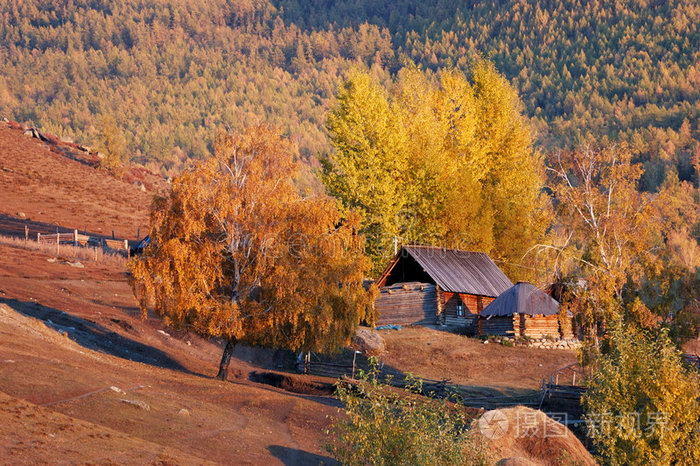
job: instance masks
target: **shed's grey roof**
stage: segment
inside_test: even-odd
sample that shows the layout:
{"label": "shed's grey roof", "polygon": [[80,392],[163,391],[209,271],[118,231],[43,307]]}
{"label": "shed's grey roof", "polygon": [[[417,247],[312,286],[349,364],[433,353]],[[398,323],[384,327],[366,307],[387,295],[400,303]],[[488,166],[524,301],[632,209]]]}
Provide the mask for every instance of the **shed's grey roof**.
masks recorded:
{"label": "shed's grey roof", "polygon": [[407,253],[412,256],[443,291],[459,293],[464,293],[492,297],[496,297],[513,285],[512,283],[486,253],[426,246],[404,246],[385,273],[387,277],[394,265]]}
{"label": "shed's grey roof", "polygon": [[509,316],[515,313],[533,315],[537,314],[544,315],[551,315],[559,313],[559,303],[542,290],[529,283],[523,282],[519,282],[500,295],[483,310],[480,315],[484,317],[493,316]]}

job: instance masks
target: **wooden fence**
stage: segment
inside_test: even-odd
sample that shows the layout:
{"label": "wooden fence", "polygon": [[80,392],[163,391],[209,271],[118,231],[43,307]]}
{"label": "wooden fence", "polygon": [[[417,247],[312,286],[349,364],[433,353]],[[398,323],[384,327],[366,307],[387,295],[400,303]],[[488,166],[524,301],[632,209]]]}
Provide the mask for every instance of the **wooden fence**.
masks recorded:
{"label": "wooden fence", "polygon": [[[568,408],[567,411],[580,411],[581,407],[580,404],[582,396],[586,393],[587,388],[583,385],[577,385],[576,382],[583,383],[587,379],[587,375],[585,371],[576,364],[572,364],[556,371],[549,376],[549,380],[542,379],[542,398],[539,405],[540,409],[544,406],[556,406],[560,408]],[[700,357],[696,354],[684,354],[683,357],[688,364],[696,366],[700,371]]]}
{"label": "wooden fence", "polygon": [[540,403],[540,407],[546,401],[559,401],[580,403],[581,397],[585,394],[587,390],[585,386],[563,385],[559,385],[551,383],[543,383],[542,392],[542,400]]}
{"label": "wooden fence", "polygon": [[[530,395],[498,395],[488,396],[484,395],[476,396],[470,393],[470,387],[465,387],[455,384],[449,379],[434,380],[417,377],[413,378],[397,370],[381,364],[378,368],[377,378],[383,383],[399,388],[405,388],[409,385],[411,380],[420,381],[420,393],[439,398],[451,397],[459,400],[461,404],[470,407],[491,409],[508,406],[521,405],[537,407],[537,397]],[[309,374],[340,379],[348,379],[353,380],[362,371],[367,372],[369,367],[359,363],[354,365],[317,361],[308,361],[306,365]]]}
{"label": "wooden fence", "polygon": [[[36,238],[37,243],[56,244],[56,255],[60,254],[60,248],[61,244],[69,244],[75,247],[81,246],[86,247],[102,248],[104,250],[112,250],[130,257],[130,249],[128,240],[124,239],[111,239],[102,237],[80,234],[76,228],[73,232],[69,232],[50,234],[43,234],[37,231]],[[25,225],[25,241],[29,240],[29,230]]]}
{"label": "wooden fence", "polygon": [[[576,382],[583,382],[587,377],[586,371],[577,363],[572,363],[553,372],[549,377],[549,384],[560,385],[558,384],[567,385],[576,386]],[[543,379],[543,386],[545,382]],[[570,385],[568,382],[570,379]]]}
{"label": "wooden fence", "polygon": [[581,399],[586,392],[587,388],[583,385],[576,385],[584,383],[588,376],[585,370],[576,363],[561,368],[550,374],[549,379],[542,379],[542,394],[538,409],[548,408],[566,412],[577,417],[582,414]]}
{"label": "wooden fence", "polygon": [[688,364],[693,365],[700,370],[700,356],[696,354],[692,354],[686,353],[683,356],[684,359]]}
{"label": "wooden fence", "polygon": [[[370,368],[361,364],[351,365],[317,361],[308,363],[308,371],[310,374],[334,378],[347,378],[354,379],[359,375],[360,371],[368,372]],[[385,366],[382,364],[378,367],[377,378],[384,383],[401,388],[405,388],[409,383],[409,376],[395,369]],[[449,379],[435,380],[420,378],[423,393],[432,393],[439,397],[447,396],[451,392],[455,392],[455,386]]]}

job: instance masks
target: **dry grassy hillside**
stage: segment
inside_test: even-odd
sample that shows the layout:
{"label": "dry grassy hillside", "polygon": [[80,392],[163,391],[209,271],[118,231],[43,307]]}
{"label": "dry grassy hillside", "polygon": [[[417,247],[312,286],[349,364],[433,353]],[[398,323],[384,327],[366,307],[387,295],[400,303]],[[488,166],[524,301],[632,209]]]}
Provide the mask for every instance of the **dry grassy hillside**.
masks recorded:
{"label": "dry grassy hillside", "polygon": [[[228,383],[213,379],[221,349],[218,343],[166,329],[158,319],[142,321],[127,282],[125,260],[80,260],[81,268],[72,257],[56,257],[49,251],[33,250],[0,238],[0,426],[0,458],[20,463],[51,462],[59,458],[69,461],[115,461],[119,463],[161,463],[194,464],[209,461],[245,464],[274,463],[318,464],[323,431],[328,416],[337,412],[335,400],[297,394],[249,381],[251,353],[242,348],[232,366],[233,377]],[[33,231],[53,232],[57,226],[110,234],[135,239],[137,228],[144,232],[152,193],[114,178],[86,162],[73,160],[51,149],[51,145],[29,137],[0,123],[0,229],[4,233],[22,233],[24,223]]]}
{"label": "dry grassy hillside", "polygon": [[413,327],[395,331],[381,331],[387,345],[387,352],[382,358],[385,363],[425,378],[436,379],[448,378],[457,384],[481,387],[499,387],[505,390],[512,389],[536,389],[541,387],[542,379],[547,377],[554,371],[577,361],[576,352],[565,350],[550,350],[521,347],[507,347],[496,344],[483,344],[480,340],[446,332],[418,327]]}
{"label": "dry grassy hillside", "polygon": [[[240,347],[232,363],[230,380],[224,383],[213,378],[221,352],[221,344],[167,328],[157,319],[142,320],[127,281],[124,259],[96,260],[55,256],[51,249],[33,249],[0,236],[0,458],[15,463],[68,461],[91,462],[197,464],[209,461],[231,464],[330,464],[330,460],[321,450],[325,429],[338,410],[338,402],[327,394],[331,379],[309,377],[284,380],[279,389],[259,373],[278,367],[272,352]],[[131,182],[119,181],[85,161],[74,160],[42,143],[0,123],[0,230],[5,233],[22,233],[25,225],[51,233],[57,227],[77,228],[134,239],[138,227],[144,232],[152,192],[144,192]],[[448,377],[464,385],[487,385],[500,391],[534,389],[539,376],[573,360],[573,353],[556,353],[483,345],[474,340],[426,329],[407,329],[386,334],[388,346],[386,361],[401,370],[432,378]]]}
{"label": "dry grassy hillside", "polygon": [[[11,128],[8,124],[0,122],[0,219],[0,233],[24,234],[23,225],[28,224],[31,232],[55,232],[56,225],[63,231],[75,229],[84,230],[97,235],[111,235],[113,230],[116,237],[136,239],[137,229],[141,228],[142,236],[148,225],[148,210],[154,192],[143,192],[135,183],[133,173],[126,174],[125,181],[119,180],[96,168],[98,158],[64,145],[57,145],[24,135],[22,130]],[[153,186],[152,178],[148,185]]]}

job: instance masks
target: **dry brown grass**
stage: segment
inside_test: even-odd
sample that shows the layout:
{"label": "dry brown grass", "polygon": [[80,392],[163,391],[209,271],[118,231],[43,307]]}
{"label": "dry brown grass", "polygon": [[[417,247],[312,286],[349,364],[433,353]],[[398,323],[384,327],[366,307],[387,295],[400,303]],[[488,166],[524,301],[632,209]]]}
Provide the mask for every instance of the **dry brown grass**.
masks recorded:
{"label": "dry brown grass", "polygon": [[[62,259],[70,260],[87,261],[99,264],[117,267],[123,269],[126,265],[127,259],[121,254],[110,252],[98,247],[85,247],[66,244],[60,244],[58,256]],[[50,255],[57,256],[55,243],[42,242],[9,236],[0,235],[0,244],[8,246],[41,252]]]}
{"label": "dry brown grass", "polygon": [[506,392],[519,391],[523,389],[536,390],[541,386],[542,380],[558,369],[577,362],[576,352],[571,350],[556,350],[521,347],[508,347],[492,343],[484,344],[478,339],[424,327],[406,327],[398,331],[379,331],[380,335],[384,338],[387,350],[380,358],[385,363],[404,372],[425,378],[437,380],[448,377],[454,383],[461,385],[500,388]]}
{"label": "dry brown grass", "polygon": [[[109,236],[112,231],[117,238],[137,239],[139,227],[143,232],[148,225],[148,213],[154,192],[143,192],[133,183],[137,181],[148,182],[144,177],[131,178],[127,181],[119,180],[92,166],[54,152],[48,144],[22,135],[22,131],[10,129],[0,122],[0,213],[10,217],[20,217],[26,220],[33,232],[53,233],[57,225],[63,231],[77,229],[92,232],[97,235]],[[12,230],[5,227],[0,217],[0,232],[7,234]],[[23,227],[15,233],[23,234]]]}
{"label": "dry brown grass", "polygon": [[687,342],[684,347],[685,352],[689,353],[690,354],[700,355],[700,337],[694,339]]}
{"label": "dry brown grass", "polygon": [[537,466],[554,465],[568,466],[572,465],[593,466],[597,463],[578,438],[566,427],[550,418],[540,411],[533,410],[522,406],[489,411],[483,418],[476,422],[476,431],[482,433],[490,451],[501,459],[497,464]]}

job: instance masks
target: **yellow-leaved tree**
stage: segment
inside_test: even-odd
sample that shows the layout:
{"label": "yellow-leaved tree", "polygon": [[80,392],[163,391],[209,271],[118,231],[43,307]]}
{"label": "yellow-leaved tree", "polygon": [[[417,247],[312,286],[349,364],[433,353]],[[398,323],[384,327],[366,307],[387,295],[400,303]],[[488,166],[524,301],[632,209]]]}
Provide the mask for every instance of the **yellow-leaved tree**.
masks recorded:
{"label": "yellow-leaved tree", "polygon": [[367,254],[374,262],[375,268],[379,267],[378,258],[385,256],[390,247],[393,236],[401,234],[401,216],[407,202],[405,194],[406,182],[404,175],[407,169],[406,136],[405,132],[393,114],[386,91],[366,73],[356,71],[344,85],[338,96],[338,107],[329,115],[328,126],[331,140],[336,149],[336,154],[330,159],[321,159],[324,169],[323,180],[328,193],[340,200],[341,209],[356,211],[362,217],[362,229],[367,238]]}
{"label": "yellow-leaved tree", "polygon": [[117,124],[116,120],[113,116],[109,115],[101,118],[98,125],[97,146],[100,167],[105,169],[114,175],[119,176],[123,174],[125,166],[128,162],[127,144],[125,136]]}
{"label": "yellow-leaved tree", "polygon": [[300,350],[331,351],[349,341],[361,320],[373,321],[372,305],[374,289],[364,290],[362,281],[370,263],[363,254],[364,238],[357,233],[358,219],[351,213],[342,218],[333,200],[327,197],[302,197],[292,182],[298,171],[294,147],[277,132],[261,124],[236,135],[220,134],[217,140],[215,156],[201,162],[174,179],[170,194],[155,201],[151,215],[151,245],[131,263],[132,285],[144,315],[150,302],[169,325],[186,328],[202,335],[227,340],[217,377],[225,379],[231,355],[237,342]]}
{"label": "yellow-leaved tree", "polygon": [[386,89],[366,71],[354,71],[341,89],[328,119],[328,127],[334,151],[323,159],[323,181],[329,194],[337,198],[342,209],[357,209],[362,218],[362,228],[368,239],[367,253],[373,261],[374,271],[379,272],[393,252],[392,239],[397,235],[405,243],[419,243],[484,251],[503,263],[511,277],[526,278],[525,269],[510,264],[519,264],[528,248],[541,241],[550,223],[547,197],[541,194],[544,172],[541,157],[533,148],[529,127],[516,92],[489,62],[476,59],[469,76],[458,70],[445,70],[435,76],[412,65],[400,70],[390,89]]}
{"label": "yellow-leaved tree", "polygon": [[587,414],[588,432],[597,448],[603,464],[618,465],[700,465],[700,379],[696,371],[684,365],[679,352],[664,330],[655,337],[644,333],[632,326],[624,325],[616,328],[604,346],[604,353],[598,360],[587,392],[582,399]]}

